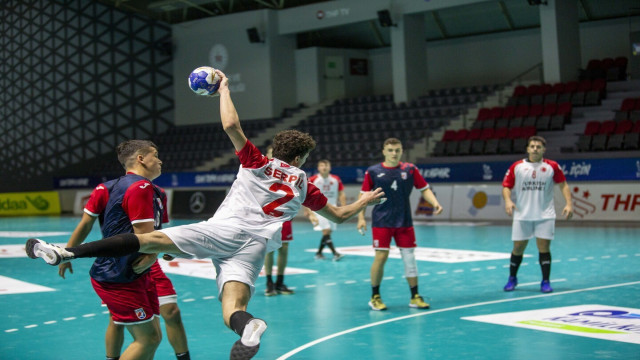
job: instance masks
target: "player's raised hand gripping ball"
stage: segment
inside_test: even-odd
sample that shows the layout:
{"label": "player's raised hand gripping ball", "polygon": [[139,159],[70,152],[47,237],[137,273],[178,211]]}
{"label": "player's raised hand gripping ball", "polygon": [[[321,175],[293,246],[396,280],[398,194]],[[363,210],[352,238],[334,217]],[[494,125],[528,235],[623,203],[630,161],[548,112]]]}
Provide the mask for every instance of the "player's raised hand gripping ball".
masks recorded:
{"label": "player's raised hand gripping ball", "polygon": [[216,94],[219,88],[221,80],[220,76],[216,74],[215,69],[211,67],[203,66],[204,67],[199,67],[192,71],[188,79],[190,89],[195,93],[199,95],[211,96]]}

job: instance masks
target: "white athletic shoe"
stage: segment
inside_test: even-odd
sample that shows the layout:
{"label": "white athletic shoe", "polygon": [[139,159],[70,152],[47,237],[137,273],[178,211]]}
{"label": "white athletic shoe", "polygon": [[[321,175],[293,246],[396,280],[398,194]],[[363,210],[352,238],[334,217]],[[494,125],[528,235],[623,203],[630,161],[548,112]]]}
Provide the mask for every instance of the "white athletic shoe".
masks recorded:
{"label": "white athletic shoe", "polygon": [[47,263],[53,266],[68,262],[74,258],[74,254],[53,244],[51,244],[39,239],[32,238],[27,240],[25,247],[26,253],[31,259],[42,258]]}
{"label": "white athletic shoe", "polygon": [[252,358],[258,352],[260,345],[260,338],[267,328],[266,322],[261,319],[253,318],[248,322],[243,331],[241,339],[235,342],[230,353],[230,360],[247,360]]}

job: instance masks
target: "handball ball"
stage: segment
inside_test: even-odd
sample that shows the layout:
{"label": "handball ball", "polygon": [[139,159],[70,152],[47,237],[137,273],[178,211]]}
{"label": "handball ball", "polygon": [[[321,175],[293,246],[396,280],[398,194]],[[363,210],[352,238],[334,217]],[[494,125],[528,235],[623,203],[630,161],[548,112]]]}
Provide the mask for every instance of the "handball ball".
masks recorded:
{"label": "handball ball", "polygon": [[205,67],[199,67],[192,71],[188,79],[190,89],[194,92],[199,95],[211,95],[215,94],[218,90],[220,85],[220,77],[215,73],[215,69],[211,67],[203,66]]}

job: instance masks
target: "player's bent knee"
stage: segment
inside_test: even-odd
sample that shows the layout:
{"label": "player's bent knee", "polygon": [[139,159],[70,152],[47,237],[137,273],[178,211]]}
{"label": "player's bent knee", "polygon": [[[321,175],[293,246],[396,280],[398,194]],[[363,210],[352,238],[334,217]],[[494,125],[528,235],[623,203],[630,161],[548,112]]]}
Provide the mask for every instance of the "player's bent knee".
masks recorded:
{"label": "player's bent knee", "polygon": [[179,307],[174,303],[170,303],[172,304],[167,304],[163,305],[160,307],[161,315],[165,322],[172,323],[177,323],[181,322],[181,313]]}
{"label": "player's bent knee", "polygon": [[401,256],[404,262],[405,276],[408,278],[419,276],[418,275],[417,265],[414,252],[415,248],[400,248]]}

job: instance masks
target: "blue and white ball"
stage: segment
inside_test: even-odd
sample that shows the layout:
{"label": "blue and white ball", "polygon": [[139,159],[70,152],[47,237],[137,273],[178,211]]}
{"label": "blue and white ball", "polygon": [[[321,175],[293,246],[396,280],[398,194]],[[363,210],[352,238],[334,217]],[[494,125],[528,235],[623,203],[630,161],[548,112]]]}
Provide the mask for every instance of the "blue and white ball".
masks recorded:
{"label": "blue and white ball", "polygon": [[190,89],[195,93],[199,95],[214,95],[218,91],[220,84],[221,78],[215,73],[215,69],[211,67],[203,66],[204,67],[199,67],[192,71],[188,79]]}

